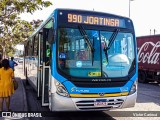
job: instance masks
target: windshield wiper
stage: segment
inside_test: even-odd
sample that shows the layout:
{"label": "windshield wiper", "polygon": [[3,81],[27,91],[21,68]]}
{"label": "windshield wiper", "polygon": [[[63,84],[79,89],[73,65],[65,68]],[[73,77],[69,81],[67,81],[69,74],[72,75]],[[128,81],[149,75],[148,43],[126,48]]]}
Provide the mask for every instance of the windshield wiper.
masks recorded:
{"label": "windshield wiper", "polygon": [[[79,25],[78,28],[81,34],[84,38],[87,44],[88,45],[90,50],[91,50],[92,56],[92,66],[93,66],[94,52],[95,50],[89,38],[88,37],[88,36],[85,30],[82,25]],[[94,39],[92,40],[94,41]],[[94,44],[94,42],[92,43]]]}
{"label": "windshield wiper", "polygon": [[103,42],[105,42],[104,49],[105,54],[107,62],[108,62],[108,51],[111,47],[119,31],[119,29],[116,29],[115,32],[113,32],[109,40],[109,44],[108,45],[106,41]]}

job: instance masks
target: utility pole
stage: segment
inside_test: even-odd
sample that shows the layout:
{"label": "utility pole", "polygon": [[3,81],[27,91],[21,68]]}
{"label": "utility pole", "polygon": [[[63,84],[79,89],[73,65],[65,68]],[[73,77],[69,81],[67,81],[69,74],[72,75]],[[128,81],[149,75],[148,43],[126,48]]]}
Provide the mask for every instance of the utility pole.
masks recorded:
{"label": "utility pole", "polygon": [[129,0],[129,19],[130,17],[130,5],[131,1],[135,1],[133,0]]}
{"label": "utility pole", "polygon": [[154,28],[154,36],[156,32],[156,31]]}

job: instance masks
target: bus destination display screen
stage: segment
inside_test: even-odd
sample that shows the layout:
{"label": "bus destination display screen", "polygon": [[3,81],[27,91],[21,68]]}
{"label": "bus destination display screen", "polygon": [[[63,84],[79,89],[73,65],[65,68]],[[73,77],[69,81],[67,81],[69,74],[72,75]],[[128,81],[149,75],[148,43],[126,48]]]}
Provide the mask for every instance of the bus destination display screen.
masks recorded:
{"label": "bus destination display screen", "polygon": [[68,13],[68,21],[66,22],[71,23],[77,23],[81,24],[96,25],[104,26],[119,27],[125,27],[125,21],[123,19],[107,17],[102,16],[88,15],[76,14]]}

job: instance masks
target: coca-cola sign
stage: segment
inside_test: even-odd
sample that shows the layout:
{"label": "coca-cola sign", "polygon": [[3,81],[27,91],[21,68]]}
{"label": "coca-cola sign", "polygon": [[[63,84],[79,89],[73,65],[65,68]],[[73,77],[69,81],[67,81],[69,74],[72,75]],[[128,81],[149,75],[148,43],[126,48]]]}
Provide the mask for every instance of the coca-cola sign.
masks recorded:
{"label": "coca-cola sign", "polygon": [[155,64],[159,64],[160,54],[160,41],[156,42],[158,43],[149,42],[145,42],[145,43],[140,46],[142,47],[139,47],[138,56],[139,59],[138,62],[141,63]]}

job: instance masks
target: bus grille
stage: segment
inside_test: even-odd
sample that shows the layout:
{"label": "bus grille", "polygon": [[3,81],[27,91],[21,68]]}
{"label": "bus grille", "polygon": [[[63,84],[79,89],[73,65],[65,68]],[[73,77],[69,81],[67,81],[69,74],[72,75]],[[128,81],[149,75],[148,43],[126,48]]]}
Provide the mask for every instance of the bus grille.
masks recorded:
{"label": "bus grille", "polygon": [[115,82],[84,82],[72,81],[73,84],[77,87],[83,87],[96,88],[101,87],[99,88],[113,87],[120,87],[125,85],[127,81]]}
{"label": "bus grille", "polygon": [[124,100],[122,99],[111,99],[107,100],[107,105],[105,106],[97,106],[99,107],[95,106],[94,105],[94,100],[84,100],[78,101],[76,102],[76,106],[81,110],[108,110],[113,108],[117,108],[121,107],[122,103],[123,105]]}

